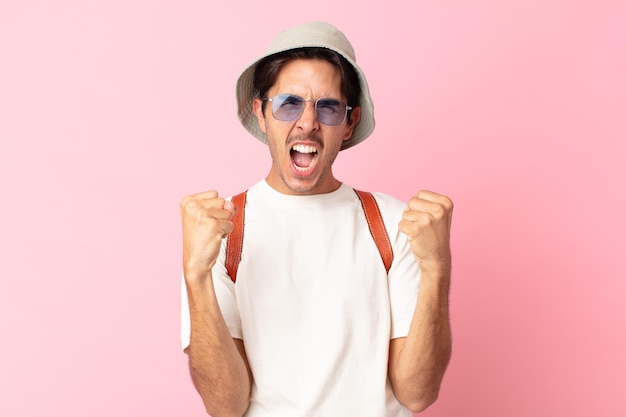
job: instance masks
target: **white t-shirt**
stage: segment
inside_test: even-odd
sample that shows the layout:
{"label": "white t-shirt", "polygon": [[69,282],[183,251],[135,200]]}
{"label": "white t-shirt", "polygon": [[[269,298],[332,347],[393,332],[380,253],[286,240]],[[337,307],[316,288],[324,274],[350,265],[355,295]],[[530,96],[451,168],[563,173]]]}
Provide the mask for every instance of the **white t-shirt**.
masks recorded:
{"label": "white t-shirt", "polygon": [[[412,255],[405,235],[397,230],[406,203],[387,195],[375,193],[394,252],[394,260],[388,275],[367,225],[363,209],[353,189],[345,184],[335,191],[327,194],[307,196],[284,195],[271,188],[264,180],[248,189],[242,255],[235,285],[227,274],[224,264],[225,242],[212,272],[218,301],[227,325],[233,337],[243,340],[254,379],[247,417],[296,417],[300,416],[331,417],[356,416],[388,417],[411,416],[410,411],[400,404],[393,394],[387,374],[389,339],[407,336],[417,299],[419,269]],[[183,286],[181,339],[184,348],[189,345],[190,331],[188,300]]]}

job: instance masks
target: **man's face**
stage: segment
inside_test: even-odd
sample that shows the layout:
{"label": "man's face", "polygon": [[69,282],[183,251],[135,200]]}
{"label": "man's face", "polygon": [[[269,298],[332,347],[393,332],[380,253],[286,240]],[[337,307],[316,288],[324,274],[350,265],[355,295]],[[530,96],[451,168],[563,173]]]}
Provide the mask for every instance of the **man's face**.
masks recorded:
{"label": "man's face", "polygon": [[332,175],[332,165],[344,141],[350,137],[360,115],[360,108],[352,109],[352,117],[338,126],[324,125],[317,120],[315,112],[315,100],[322,98],[332,98],[345,102],[346,98],[341,93],[341,77],[337,68],[323,60],[294,60],[283,66],[274,85],[266,92],[269,99],[279,94],[293,94],[312,101],[307,101],[300,117],[294,121],[279,121],[272,114],[272,102],[266,102],[265,115],[262,110],[262,100],[256,99],[253,105],[261,130],[267,134],[269,148],[273,163],[267,179],[268,184],[281,193],[309,195],[331,192],[337,189],[341,183]]}

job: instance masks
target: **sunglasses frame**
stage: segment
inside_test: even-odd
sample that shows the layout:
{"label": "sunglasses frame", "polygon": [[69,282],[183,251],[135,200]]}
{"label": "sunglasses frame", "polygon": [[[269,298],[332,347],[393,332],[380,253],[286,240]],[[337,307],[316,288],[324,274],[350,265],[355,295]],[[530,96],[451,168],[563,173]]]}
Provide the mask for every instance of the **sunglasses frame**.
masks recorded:
{"label": "sunglasses frame", "polygon": [[[342,101],[334,98],[326,97],[315,99],[306,99],[295,94],[278,94],[270,98],[261,98],[262,101],[268,101],[272,103],[272,114],[275,119],[280,121],[291,122],[298,120],[304,111],[306,102],[310,102],[314,103],[314,107],[316,118],[322,124],[330,126],[339,126],[343,124],[347,118],[347,112],[354,108]],[[318,103],[323,100],[331,100],[345,106],[344,114],[341,122],[334,124],[326,123],[320,119],[318,111]],[[289,97],[293,97],[302,101],[302,106],[297,116],[292,119],[283,119],[276,117],[275,111],[279,109],[275,109],[274,104],[278,102],[278,98],[282,98],[281,104]]]}

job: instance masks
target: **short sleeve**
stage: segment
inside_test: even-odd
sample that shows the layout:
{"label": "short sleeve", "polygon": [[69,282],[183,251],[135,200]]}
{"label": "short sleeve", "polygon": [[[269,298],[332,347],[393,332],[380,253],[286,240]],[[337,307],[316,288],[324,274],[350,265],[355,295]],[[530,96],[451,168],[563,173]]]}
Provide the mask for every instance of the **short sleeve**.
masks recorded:
{"label": "short sleeve", "polygon": [[217,262],[212,271],[214,286],[217,299],[227,327],[233,338],[243,339],[242,333],[241,322],[237,300],[236,291],[236,286],[228,274],[225,266],[226,250],[226,239],[222,244],[220,254]]}
{"label": "short sleeve", "polygon": [[[230,278],[227,273],[224,265],[226,241],[224,240],[222,244],[216,265],[212,268],[213,282],[218,303],[226,324],[233,338],[242,339],[241,322],[237,304],[235,284]],[[189,303],[186,286],[183,273],[183,278],[181,288],[181,329],[180,336],[183,350],[189,346],[192,331],[191,326]]]}
{"label": "short sleeve", "polygon": [[391,339],[407,336],[416,306],[418,295],[420,275],[419,267],[410,249],[407,236],[399,230],[398,225],[402,216],[407,203],[383,193],[374,193],[383,217],[384,223],[393,248],[394,258],[392,265],[388,273],[388,282],[391,316],[391,330],[390,335]]}
{"label": "short sleeve", "polygon": [[419,288],[420,272],[419,267],[412,254],[406,236],[399,231],[394,246],[394,261],[388,275],[388,282],[390,299],[391,315],[391,331],[390,338],[393,339],[407,336],[416,306]]}

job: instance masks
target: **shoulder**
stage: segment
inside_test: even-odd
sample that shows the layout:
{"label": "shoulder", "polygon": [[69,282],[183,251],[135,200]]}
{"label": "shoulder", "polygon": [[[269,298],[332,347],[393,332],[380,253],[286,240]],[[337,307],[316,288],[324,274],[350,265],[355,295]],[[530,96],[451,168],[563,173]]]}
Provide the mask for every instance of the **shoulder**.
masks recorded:
{"label": "shoulder", "polygon": [[407,206],[407,203],[389,194],[382,192],[370,192],[375,199],[381,214],[387,230],[391,237],[396,234],[399,221],[402,219],[403,212]]}
{"label": "shoulder", "polygon": [[263,194],[264,190],[263,181],[258,182],[253,184],[248,187],[249,188],[241,189],[225,199],[233,201],[232,200],[237,197],[245,196],[246,200],[251,196],[255,196],[261,194]]}
{"label": "shoulder", "polygon": [[402,212],[407,206],[407,203],[395,197],[385,193],[379,192],[372,192],[380,208],[381,212],[400,212],[400,216]]}

